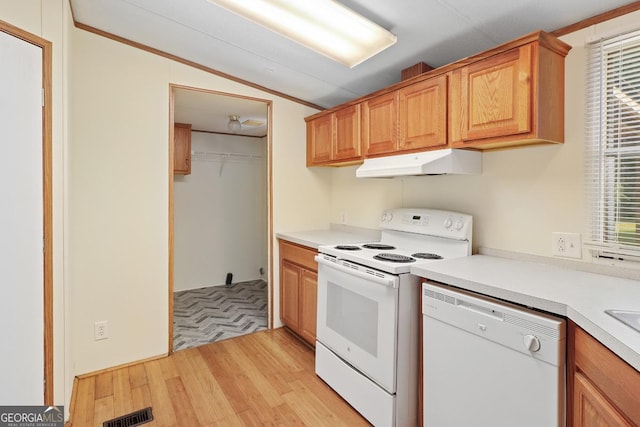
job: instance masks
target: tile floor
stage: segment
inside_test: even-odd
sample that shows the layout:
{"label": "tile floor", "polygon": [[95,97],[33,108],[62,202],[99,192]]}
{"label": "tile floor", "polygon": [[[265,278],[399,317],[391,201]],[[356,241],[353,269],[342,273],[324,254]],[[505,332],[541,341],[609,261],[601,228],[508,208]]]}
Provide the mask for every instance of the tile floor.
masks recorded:
{"label": "tile floor", "polygon": [[255,280],[226,285],[174,292],[174,338],[173,347],[174,351],[198,346],[267,329],[267,283],[263,280]]}

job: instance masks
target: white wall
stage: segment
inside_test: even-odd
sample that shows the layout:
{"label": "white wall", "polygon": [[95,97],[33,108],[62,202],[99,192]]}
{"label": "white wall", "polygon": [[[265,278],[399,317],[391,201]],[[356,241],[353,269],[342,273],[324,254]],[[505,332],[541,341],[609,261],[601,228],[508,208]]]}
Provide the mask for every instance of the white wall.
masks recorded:
{"label": "white wall", "polygon": [[67,86],[68,48],[69,44],[68,33],[71,25],[68,1],[64,0],[0,0],[0,19],[52,42],[53,48],[52,78],[53,88],[52,156],[53,212],[53,277],[54,363],[54,404],[65,405],[67,413],[73,380],[70,370],[72,363],[71,353],[68,349],[70,345],[69,320],[66,314],[66,306],[70,292],[69,288],[65,282],[65,254],[66,193],[65,188],[67,180],[66,164],[67,148]]}
{"label": "white wall", "polygon": [[565,143],[561,145],[536,146],[483,153],[483,174],[476,176],[431,176],[388,179],[355,179],[355,166],[333,171],[332,182],[331,222],[340,222],[342,212],[346,213],[347,223],[367,227],[377,227],[379,214],[383,208],[404,207],[428,207],[461,211],[474,215],[474,248],[479,246],[542,256],[551,256],[551,232],[556,231],[584,233],[586,228],[583,175],[584,132],[585,54],[584,44],[588,35],[624,28],[630,25],[639,25],[640,13],[636,12],[568,35],[562,39],[573,46],[565,61]]}
{"label": "white wall", "polygon": [[[192,158],[191,175],[176,175],[174,179],[174,240],[175,254],[174,291],[178,291],[225,284],[226,273],[233,273],[233,283],[244,281],[266,278],[267,264],[267,139],[192,132],[192,151],[212,153],[226,153],[256,156],[252,157],[213,157],[202,159],[197,155]],[[260,275],[260,268],[264,269],[265,275]]]}
{"label": "white wall", "polygon": [[[176,84],[243,95],[273,101],[271,115],[273,178],[273,233],[291,227],[301,229],[325,226],[329,215],[330,185],[323,172],[308,171],[305,167],[305,128],[303,117],[315,113],[313,109],[75,28],[72,32],[71,117],[70,180],[70,250],[69,273],[73,294],[71,309],[73,333],[74,374],[80,374],[163,354],[168,351],[168,194],[169,170],[168,148],[169,84]],[[93,341],[93,323],[99,320],[108,320],[110,337],[106,340]],[[276,311],[278,298],[275,288],[274,301]],[[274,284],[279,279],[274,271]]]}

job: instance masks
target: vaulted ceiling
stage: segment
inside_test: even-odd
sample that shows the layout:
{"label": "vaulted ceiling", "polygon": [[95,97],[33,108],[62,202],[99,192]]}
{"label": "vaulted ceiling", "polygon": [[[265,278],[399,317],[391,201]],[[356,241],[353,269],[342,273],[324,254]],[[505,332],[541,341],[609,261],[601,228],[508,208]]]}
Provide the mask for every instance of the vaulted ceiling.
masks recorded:
{"label": "vaulted ceiling", "polygon": [[503,43],[536,30],[552,31],[631,3],[627,0],[340,0],[341,3],[386,28],[396,35],[398,40],[394,46],[352,68],[348,68],[205,0],[71,0],[75,22],[130,40],[320,107],[331,107],[390,85],[400,80],[402,70],[420,62],[438,67]]}

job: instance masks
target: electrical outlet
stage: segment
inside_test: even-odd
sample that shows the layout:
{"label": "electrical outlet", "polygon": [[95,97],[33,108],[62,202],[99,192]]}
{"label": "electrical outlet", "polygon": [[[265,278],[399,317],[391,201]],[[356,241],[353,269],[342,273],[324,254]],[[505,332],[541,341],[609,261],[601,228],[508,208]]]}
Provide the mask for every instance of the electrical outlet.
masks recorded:
{"label": "electrical outlet", "polygon": [[99,340],[103,340],[108,338],[108,332],[109,334],[108,325],[108,321],[104,320],[106,321],[96,321],[94,324],[94,338],[96,341]]}
{"label": "electrical outlet", "polygon": [[578,233],[552,232],[552,255],[557,257],[578,258],[578,259],[582,258],[581,247],[581,235]]}

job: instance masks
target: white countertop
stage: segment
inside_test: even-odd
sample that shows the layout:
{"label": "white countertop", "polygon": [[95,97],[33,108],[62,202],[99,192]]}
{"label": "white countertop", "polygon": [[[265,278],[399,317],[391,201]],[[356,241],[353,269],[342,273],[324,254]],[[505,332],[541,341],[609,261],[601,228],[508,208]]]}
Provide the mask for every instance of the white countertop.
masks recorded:
{"label": "white countertop", "polygon": [[311,230],[290,232],[279,232],[275,234],[277,238],[285,240],[315,249],[320,245],[337,244],[362,243],[379,241],[380,237],[380,231],[378,230],[355,227],[336,224],[330,224],[328,229]]}
{"label": "white countertop", "polygon": [[569,318],[640,372],[640,333],[607,314],[603,310],[612,309],[640,311],[640,281],[584,272],[535,262],[523,261],[484,255],[475,255],[467,257],[444,260],[411,268],[412,274],[446,284],[564,316]]}

